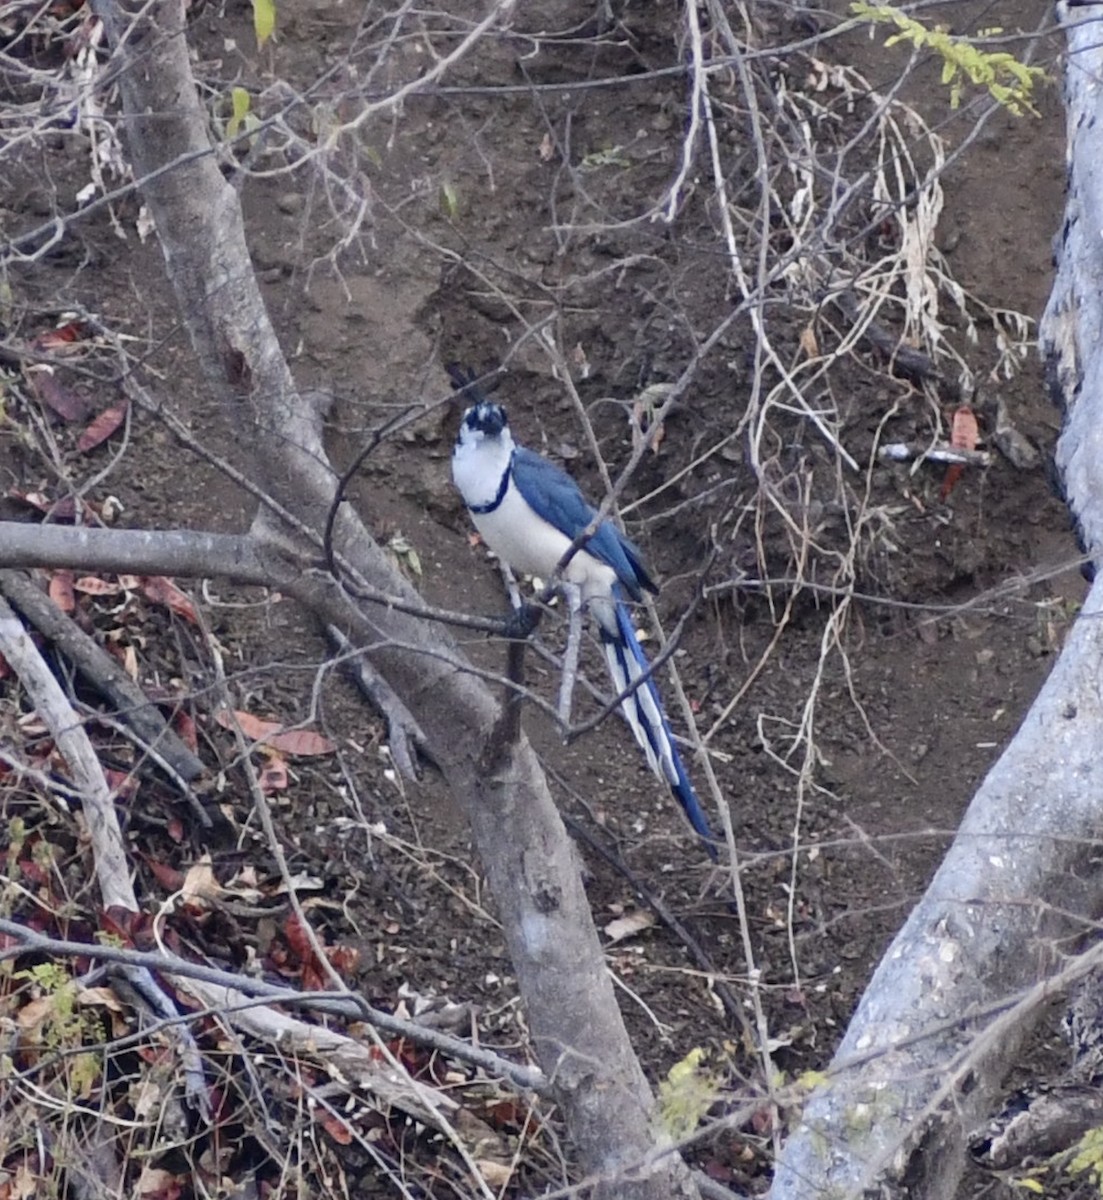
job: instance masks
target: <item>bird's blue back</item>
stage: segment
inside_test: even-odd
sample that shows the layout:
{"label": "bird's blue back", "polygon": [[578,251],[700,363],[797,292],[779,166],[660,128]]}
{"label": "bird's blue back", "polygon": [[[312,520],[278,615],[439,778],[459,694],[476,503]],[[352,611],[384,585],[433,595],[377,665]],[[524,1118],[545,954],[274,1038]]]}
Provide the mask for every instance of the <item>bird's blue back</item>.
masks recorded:
{"label": "bird's blue back", "polygon": [[[596,511],[585,499],[574,480],[563,470],[537,453],[522,447],[516,447],[512,467],[513,482],[523,498],[538,515],[573,540],[589,526],[596,516]],[[644,589],[655,594],[657,587],[643,565],[641,553],[610,521],[604,519],[583,547],[587,552],[613,569],[620,583],[634,600],[641,600]]]}

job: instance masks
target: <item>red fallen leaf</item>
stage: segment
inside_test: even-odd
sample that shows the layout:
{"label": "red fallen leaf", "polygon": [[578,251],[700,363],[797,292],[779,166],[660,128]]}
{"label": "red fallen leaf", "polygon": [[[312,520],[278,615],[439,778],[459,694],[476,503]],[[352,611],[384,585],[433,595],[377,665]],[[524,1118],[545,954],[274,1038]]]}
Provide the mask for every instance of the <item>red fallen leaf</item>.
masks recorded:
{"label": "red fallen leaf", "polygon": [[734,1173],[728,1165],[716,1158],[709,1158],[704,1165],[704,1170],[707,1176],[716,1182],[730,1185],[734,1179]]}
{"label": "red fallen leaf", "polygon": [[[954,448],[971,451],[975,449],[979,438],[979,427],[973,410],[967,405],[962,405],[954,412],[951,423],[950,445]],[[948,468],[943,480],[939,495],[940,500],[945,501],[961,477],[964,469],[962,464],[952,464]]]}
{"label": "red fallen leaf", "polygon": [[20,871],[29,882],[41,886],[48,884],[51,874],[39,864],[30,859],[24,859],[19,862]]}
{"label": "red fallen leaf", "polygon": [[74,590],[85,594],[102,596],[107,595],[117,595],[123,590],[118,583],[112,583],[93,576],[86,576],[74,581],[73,586]]}
{"label": "red fallen leaf", "polygon": [[77,447],[80,452],[85,453],[100,445],[114,434],[124,422],[128,409],[128,402],[125,400],[100,412],[87,426],[78,440]]}
{"label": "red fallen leaf", "polygon": [[512,1098],[494,1102],[485,1107],[484,1114],[488,1122],[494,1127],[500,1129],[504,1127],[520,1127],[524,1122],[527,1112],[526,1106],[518,1100]]}
{"label": "red fallen leaf", "polygon": [[146,856],[146,862],[151,872],[157,880],[167,891],[174,892],[180,891],[184,882],[184,874],[177,870]]}
{"label": "red fallen leaf", "polygon": [[39,512],[47,513],[52,503],[44,493],[23,491],[14,487],[9,489],[7,494],[10,499],[16,500]]}
{"label": "red fallen leaf", "polygon": [[167,823],[167,832],[171,839],[177,844],[182,844],[185,837],[185,829],[182,821],[176,817],[170,817]]}
{"label": "red fallen leaf", "polygon": [[226,1090],[213,1083],[208,1086],[207,1092],[209,1108],[214,1126],[220,1124],[227,1119],[230,1112],[230,1105]]}
{"label": "red fallen leaf", "polygon": [[233,731],[237,725],[245,736],[255,741],[260,741],[272,734],[282,731],[283,727],[280,723],[261,719],[241,710],[234,710],[231,714],[229,710],[222,709],[215,713],[215,721],[224,728]]}
{"label": "red fallen leaf", "polygon": [[289,947],[300,961],[308,961],[315,956],[310,940],[297,915],[291,912],[285,920],[282,932]]}
{"label": "red fallen leaf", "polygon": [[193,624],[198,625],[198,618],[193,604],[186,594],[174,584],[170,578],[162,576],[147,576],[141,578],[141,589],[144,596],[152,602],[160,604]]}
{"label": "red fallen leaf", "polygon": [[304,991],[326,991],[329,985],[329,979],[315,958],[302,967],[299,976],[299,988]]}
{"label": "red fallen leaf", "polygon": [[345,1122],[334,1115],[327,1112],[323,1115],[322,1123],[325,1130],[334,1141],[341,1145],[349,1145],[353,1139],[353,1134]]}
{"label": "red fallen leaf", "polygon": [[171,723],[173,728],[187,747],[194,753],[198,753],[197,725],[191,715],[183,709],[177,709],[173,716]]}
{"label": "red fallen leaf", "polygon": [[[47,515],[54,521],[74,522],[77,515],[78,500],[71,496],[65,496],[51,504],[47,511]],[[99,518],[92,506],[80,501],[80,511],[83,516]]]}
{"label": "red fallen leaf", "polygon": [[72,389],[61,383],[50,368],[38,367],[28,369],[27,376],[34,392],[45,406],[65,421],[71,423],[84,421],[88,417],[89,406],[87,401]]}
{"label": "red fallen leaf", "polygon": [[326,953],[330,963],[340,976],[348,978],[359,964],[360,954],[356,948],[345,946],[335,946],[327,949]]}
{"label": "red fallen leaf", "polygon": [[56,570],[50,577],[48,588],[49,597],[62,612],[69,614],[75,612],[76,604],[74,590],[74,578],[72,570]]}
{"label": "red fallen leaf", "polygon": [[[55,501],[42,492],[35,491],[27,492],[14,487],[7,492],[8,497],[50,517],[56,522],[72,522],[76,515],[77,503],[74,497],[67,496]],[[81,511],[87,517],[99,521],[99,515],[91,506],[82,502]]]}
{"label": "red fallen leaf", "polygon": [[299,757],[314,756],[332,753],[336,750],[336,744],[318,733],[307,730],[287,730],[278,722],[261,719],[237,709],[232,713],[221,709],[214,718],[223,728],[234,729],[234,717],[245,736],[255,741],[263,742],[271,749]]}
{"label": "red fallen leaf", "polygon": [[760,1136],[764,1136],[772,1132],[776,1127],[776,1112],[771,1108],[760,1108],[752,1115],[749,1123],[753,1131]]}
{"label": "red fallen leaf", "polygon": [[137,1049],[138,1056],[142,1061],[151,1066],[171,1066],[174,1061],[172,1051],[166,1047],[152,1046],[142,1046]]}
{"label": "red fallen leaf", "polygon": [[337,747],[331,740],[316,732],[299,729],[275,733],[267,739],[267,744],[272,748],[297,757],[319,756],[334,753]]}
{"label": "red fallen leaf", "polygon": [[120,771],[113,768],[105,767],[104,771],[105,779],[119,798],[128,801],[133,800],[138,791],[139,783],[137,776],[132,773]]}
{"label": "red fallen leaf", "polygon": [[100,917],[101,930],[109,936],[113,937],[126,947],[146,948],[151,939],[147,936],[142,939],[143,932],[147,930],[150,923],[149,917],[143,913],[137,913],[119,906],[111,906],[101,912]]}
{"label": "red fallen leaf", "polygon": [[[326,990],[330,985],[330,978],[323,962],[318,959],[305,929],[293,912],[285,920],[282,930],[288,953],[284,959],[285,963],[297,962],[299,966],[298,976],[300,985],[304,990]],[[343,958],[354,966],[358,959],[356,952],[347,948],[344,955],[338,954],[338,958]],[[332,961],[335,953],[334,948],[323,947],[326,957]],[[272,959],[277,957],[273,947]]]}
{"label": "red fallen leaf", "polygon": [[66,353],[74,343],[86,339],[89,335],[90,329],[86,323],[74,320],[54,329],[41,332],[34,337],[28,345],[31,350],[40,353]]}
{"label": "red fallen leaf", "polygon": [[979,439],[979,429],[977,419],[971,408],[967,405],[963,405],[956,410],[952,418],[950,444],[955,448],[971,451],[975,449]]}

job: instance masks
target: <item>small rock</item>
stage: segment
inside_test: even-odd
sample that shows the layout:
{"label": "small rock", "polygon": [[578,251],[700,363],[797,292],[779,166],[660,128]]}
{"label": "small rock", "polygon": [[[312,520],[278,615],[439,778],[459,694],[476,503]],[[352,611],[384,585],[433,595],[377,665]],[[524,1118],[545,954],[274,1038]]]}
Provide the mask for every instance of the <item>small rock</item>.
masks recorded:
{"label": "small rock", "polygon": [[277,208],[282,212],[288,215],[298,215],[302,211],[305,202],[303,197],[300,193],[294,192],[289,192],[280,195],[276,201]]}

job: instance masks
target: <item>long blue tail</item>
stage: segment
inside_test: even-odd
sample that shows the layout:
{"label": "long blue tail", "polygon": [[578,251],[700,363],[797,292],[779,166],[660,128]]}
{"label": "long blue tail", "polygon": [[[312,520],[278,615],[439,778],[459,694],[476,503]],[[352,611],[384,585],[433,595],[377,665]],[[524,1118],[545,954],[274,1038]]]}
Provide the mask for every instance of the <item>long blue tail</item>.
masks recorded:
{"label": "long blue tail", "polygon": [[[648,677],[622,702],[621,710],[654,773],[668,783],[694,829],[705,842],[709,855],[716,861],[717,855],[714,835],[681,760],[652,675]],[[642,678],[650,667],[636,636],[636,630],[628,607],[619,589],[615,587],[612,604],[590,605],[598,621],[600,634],[614,688],[618,694]]]}

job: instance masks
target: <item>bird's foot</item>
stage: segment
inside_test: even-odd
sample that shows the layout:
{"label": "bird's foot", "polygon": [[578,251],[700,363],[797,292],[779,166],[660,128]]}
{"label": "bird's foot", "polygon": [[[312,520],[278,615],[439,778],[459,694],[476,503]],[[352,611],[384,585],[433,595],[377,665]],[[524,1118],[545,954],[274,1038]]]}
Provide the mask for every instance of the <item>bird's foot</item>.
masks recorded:
{"label": "bird's foot", "polygon": [[505,633],[508,638],[518,640],[526,640],[535,631],[542,617],[542,609],[537,605],[522,601],[519,606],[514,608],[505,621]]}

